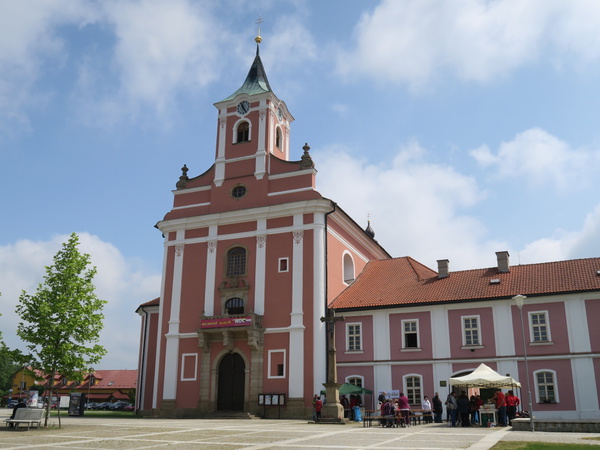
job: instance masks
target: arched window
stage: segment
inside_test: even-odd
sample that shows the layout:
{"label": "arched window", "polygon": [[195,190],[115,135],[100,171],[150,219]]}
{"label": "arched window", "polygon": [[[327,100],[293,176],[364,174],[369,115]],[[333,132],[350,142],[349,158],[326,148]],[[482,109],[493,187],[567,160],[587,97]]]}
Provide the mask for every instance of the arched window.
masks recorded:
{"label": "arched window", "polygon": [[236,297],[227,300],[225,307],[225,312],[229,315],[244,314],[244,303],[243,299]]}
{"label": "arched window", "polygon": [[250,141],[249,140],[249,133],[250,129],[249,124],[247,121],[246,121],[239,123],[239,124],[237,128],[237,139],[236,141],[237,143]]}
{"label": "arched window", "polygon": [[232,277],[237,276],[241,276],[246,274],[246,250],[242,247],[234,247],[228,251],[227,256],[227,276]]}
{"label": "arched window", "polygon": [[346,378],[346,383],[354,385],[359,387],[363,387],[363,377],[359,376],[351,376]]}
{"label": "arched window", "polygon": [[276,147],[280,149],[281,149],[282,143],[281,129],[279,128],[276,129],[275,143]]}
{"label": "arched window", "polygon": [[345,253],[343,259],[343,276],[345,284],[350,284],[354,281],[355,277],[354,270],[354,263],[352,258],[349,253]]}

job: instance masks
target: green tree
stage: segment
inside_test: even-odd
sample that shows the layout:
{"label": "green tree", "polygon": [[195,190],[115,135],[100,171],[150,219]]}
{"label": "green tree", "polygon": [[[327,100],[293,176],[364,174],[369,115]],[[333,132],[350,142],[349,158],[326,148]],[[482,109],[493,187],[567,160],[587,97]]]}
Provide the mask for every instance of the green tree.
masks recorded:
{"label": "green tree", "polygon": [[[16,311],[22,321],[18,325],[17,334],[25,343],[29,353],[21,354],[21,361],[42,371],[53,379],[56,374],[60,374],[72,380],[81,380],[87,368],[99,362],[106,351],[98,342],[104,319],[102,311],[105,301],[97,298],[92,281],[96,273],[96,267],[88,268],[90,258],[88,254],[81,254],[78,249],[79,239],[74,232],[54,257],[54,264],[46,267],[44,283],[39,285],[35,294],[30,295],[22,291]],[[48,402],[45,426],[47,426],[49,407]],[[52,399],[52,385],[49,394]]]}

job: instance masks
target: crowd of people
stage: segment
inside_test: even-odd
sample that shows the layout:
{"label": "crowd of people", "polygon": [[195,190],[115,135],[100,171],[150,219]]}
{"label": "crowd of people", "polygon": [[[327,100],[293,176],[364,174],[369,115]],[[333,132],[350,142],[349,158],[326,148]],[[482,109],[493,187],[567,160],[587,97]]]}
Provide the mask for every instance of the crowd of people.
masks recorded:
{"label": "crowd of people", "polygon": [[[463,390],[458,394],[452,391],[443,403],[437,391],[430,401],[429,396],[424,396],[420,406],[424,423],[443,423],[443,406],[446,405],[446,419],[448,426],[455,427],[459,426],[464,427],[481,424],[481,407],[485,404],[480,395],[469,395]],[[406,427],[410,425],[410,405],[408,397],[401,391],[397,398],[388,398],[386,392],[381,392],[378,399],[381,424],[388,427],[395,426]],[[498,388],[490,400],[494,405],[497,414],[498,426],[512,426],[512,420],[518,416],[518,408],[520,401],[513,391],[509,390],[506,395]],[[362,406],[360,395],[351,395],[349,399],[342,394],[340,401],[344,409],[344,416],[352,420],[356,420],[355,413],[355,406]],[[321,417],[323,402],[319,396],[315,395],[313,402],[314,411],[313,418],[317,419]]]}

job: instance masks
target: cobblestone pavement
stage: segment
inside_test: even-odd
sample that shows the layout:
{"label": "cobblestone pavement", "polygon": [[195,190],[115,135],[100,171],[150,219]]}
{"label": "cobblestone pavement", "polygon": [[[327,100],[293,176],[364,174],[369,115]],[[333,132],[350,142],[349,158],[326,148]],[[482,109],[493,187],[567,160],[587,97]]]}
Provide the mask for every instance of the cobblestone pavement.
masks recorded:
{"label": "cobblestone pavement", "polygon": [[[306,421],[288,420],[246,420],[240,421],[222,420],[128,419],[66,416],[62,418],[62,428],[58,428],[57,418],[51,418],[49,429],[12,430],[2,426],[0,433],[0,449],[64,448],[73,449],[150,449],[160,448],[197,449],[359,449],[367,448],[388,449],[451,449],[468,448],[476,450],[489,449],[500,440],[528,440],[558,442],[575,442],[600,445],[600,441],[583,440],[584,437],[600,437],[600,434],[516,432],[508,428],[452,428],[436,424],[420,425],[407,428],[363,428],[362,423],[352,423],[345,425],[317,425]],[[7,418],[11,410],[0,411],[0,419]]]}

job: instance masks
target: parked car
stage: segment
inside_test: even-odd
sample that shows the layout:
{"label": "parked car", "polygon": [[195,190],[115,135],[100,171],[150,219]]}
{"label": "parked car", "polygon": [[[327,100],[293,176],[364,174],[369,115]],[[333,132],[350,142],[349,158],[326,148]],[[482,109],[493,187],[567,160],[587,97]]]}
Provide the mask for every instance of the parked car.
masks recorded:
{"label": "parked car", "polygon": [[128,403],[130,402],[122,401],[118,401],[112,404],[111,403],[110,409],[113,410],[123,410],[124,407],[130,404]]}
{"label": "parked car", "polygon": [[18,400],[10,400],[7,405],[8,408],[12,408],[18,404]]}
{"label": "parked car", "polygon": [[130,404],[126,406],[122,409],[125,411],[134,411],[135,408],[133,404]]}
{"label": "parked car", "polygon": [[108,410],[110,407],[111,403],[109,402],[100,402],[102,403],[98,403],[95,409],[100,410]]}
{"label": "parked car", "polygon": [[97,404],[96,402],[89,402],[86,407],[86,409],[91,410],[91,409],[95,409],[95,408]]}

